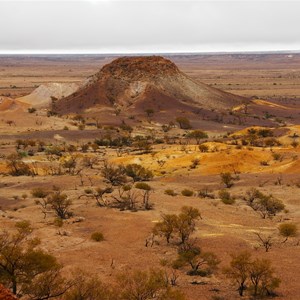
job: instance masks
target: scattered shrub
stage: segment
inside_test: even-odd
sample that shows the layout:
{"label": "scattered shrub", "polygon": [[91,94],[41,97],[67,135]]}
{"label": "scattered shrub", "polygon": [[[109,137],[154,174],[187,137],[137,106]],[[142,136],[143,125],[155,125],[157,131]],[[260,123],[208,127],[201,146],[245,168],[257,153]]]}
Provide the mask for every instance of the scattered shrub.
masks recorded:
{"label": "scattered shrub", "polygon": [[244,198],[247,203],[251,208],[259,213],[263,219],[267,217],[271,218],[277,214],[279,212],[283,211],[285,207],[285,206],[282,201],[276,198],[270,194],[271,195],[266,195],[261,192],[255,188],[252,188],[247,191],[245,196]]}
{"label": "scattered shrub", "polygon": [[221,182],[226,186],[224,187],[229,188],[233,186],[233,182],[234,178],[230,172],[224,172],[226,173],[222,173],[220,174],[221,180]]}
{"label": "scattered shrub", "polygon": [[181,191],[181,193],[183,196],[190,197],[194,195],[194,192],[188,189],[185,189]]}
{"label": "scattered shrub", "polygon": [[32,108],[28,108],[28,112],[31,113],[32,113],[36,112],[36,108],[30,107]]}
{"label": "scattered shrub", "polygon": [[270,164],[266,161],[260,161],[260,165],[263,166],[267,166]]}
{"label": "scattered shrub", "polygon": [[104,240],[104,237],[102,233],[100,232],[94,232],[93,234],[92,232],[91,238],[93,241],[100,242]]}
{"label": "scattered shrub", "polygon": [[199,196],[197,197],[206,198],[214,199],[215,197],[208,188],[204,188],[200,190],[199,190],[198,195]]}
{"label": "scattered shrub", "polygon": [[235,199],[230,194],[227,190],[222,190],[220,191],[219,192],[219,196],[221,200],[224,204],[226,204],[230,205],[235,203]]}
{"label": "scattered shrub", "polygon": [[132,178],[134,182],[139,181],[147,181],[154,177],[152,171],[149,170],[140,165],[136,164],[129,164],[124,168],[126,175]]}
{"label": "scattered shrub", "polygon": [[285,241],[284,242],[290,237],[295,237],[297,235],[298,231],[297,225],[293,223],[283,223],[279,225],[279,234],[284,237],[285,237]]}
{"label": "scattered shrub", "polygon": [[280,160],[281,161],[283,157],[282,156],[280,153],[272,153],[272,156],[274,160],[279,161]]}
{"label": "scattered shrub", "polygon": [[192,163],[190,167],[191,169],[195,169],[200,163],[200,159],[195,158],[195,159],[192,160]]}
{"label": "scattered shrub", "polygon": [[205,153],[203,152],[208,152],[209,148],[206,144],[200,144],[198,147],[201,153],[202,152]]}
{"label": "scattered shrub", "polygon": [[166,189],[164,193],[167,195],[171,196],[175,196],[178,194],[173,190],[171,189],[167,189],[167,191]]}

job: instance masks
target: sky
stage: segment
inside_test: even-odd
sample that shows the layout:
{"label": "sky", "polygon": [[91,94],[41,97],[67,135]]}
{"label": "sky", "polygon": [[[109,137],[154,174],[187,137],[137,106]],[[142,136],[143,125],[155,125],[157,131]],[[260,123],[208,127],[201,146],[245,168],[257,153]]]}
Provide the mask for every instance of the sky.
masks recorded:
{"label": "sky", "polygon": [[223,0],[192,1],[186,0],[138,0],[134,1],[124,0],[18,0],[0,0],[0,53],[162,53],[185,52],[217,52],[252,51],[300,50],[300,1],[242,0],[231,1]]}

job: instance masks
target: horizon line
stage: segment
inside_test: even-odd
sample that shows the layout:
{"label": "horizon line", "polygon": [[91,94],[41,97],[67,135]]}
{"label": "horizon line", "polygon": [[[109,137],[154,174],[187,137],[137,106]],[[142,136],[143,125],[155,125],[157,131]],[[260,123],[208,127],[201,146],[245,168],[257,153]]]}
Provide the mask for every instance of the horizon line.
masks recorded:
{"label": "horizon line", "polygon": [[113,52],[88,51],[84,52],[80,51],[37,51],[0,51],[0,56],[19,55],[110,55],[114,56],[125,55],[150,55],[148,54],[155,55],[186,55],[209,54],[248,54],[271,53],[296,53],[294,54],[300,53],[300,49],[296,50],[294,49],[290,50],[286,49],[271,50],[267,50],[223,50],[217,51],[219,50],[213,51],[148,51],[150,52],[143,51],[121,52],[117,52],[111,51]]}

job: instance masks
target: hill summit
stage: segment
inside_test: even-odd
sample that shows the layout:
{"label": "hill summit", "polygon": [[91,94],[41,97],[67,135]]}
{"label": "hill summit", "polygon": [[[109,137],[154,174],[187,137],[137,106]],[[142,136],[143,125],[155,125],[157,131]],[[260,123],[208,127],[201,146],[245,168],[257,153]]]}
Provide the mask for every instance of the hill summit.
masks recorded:
{"label": "hill summit", "polygon": [[246,99],[211,87],[202,83],[195,81],[179,70],[177,66],[169,60],[160,56],[135,56],[131,57],[121,57],[104,66],[98,73],[88,79],[86,83],[77,91],[69,96],[59,101],[55,104],[55,110],[60,113],[81,113],[87,110],[92,110],[103,109],[103,107],[116,107],[124,111],[138,112],[146,108],[150,108],[156,111],[166,110],[175,111],[185,110],[186,111],[195,111],[196,108],[223,110],[227,110],[246,101]]}
{"label": "hill summit", "polygon": [[175,64],[169,60],[159,56],[150,56],[146,57],[140,56],[142,57],[122,57],[115,60],[109,64],[105,65],[97,75],[99,79],[103,76],[111,76],[115,78],[121,78],[129,80],[133,80],[152,79],[161,77],[166,76],[174,76],[179,74],[180,72]]}

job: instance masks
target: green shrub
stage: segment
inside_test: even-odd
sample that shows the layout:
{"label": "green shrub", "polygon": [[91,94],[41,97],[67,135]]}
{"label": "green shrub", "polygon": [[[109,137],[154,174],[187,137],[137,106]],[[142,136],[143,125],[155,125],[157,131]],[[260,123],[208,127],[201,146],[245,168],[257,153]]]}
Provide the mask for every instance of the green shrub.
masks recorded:
{"label": "green shrub", "polygon": [[186,189],[185,189],[181,191],[181,193],[183,196],[190,197],[194,195],[194,192],[190,190]]}
{"label": "green shrub", "polygon": [[167,189],[167,191],[166,189],[164,193],[167,195],[172,196],[176,196],[177,195],[175,191],[171,189]]}
{"label": "green shrub", "polygon": [[94,191],[90,188],[88,188],[84,190],[85,194],[92,194],[93,192]]}
{"label": "green shrub", "polygon": [[281,200],[276,198],[270,194],[271,195],[268,195],[264,194],[255,188],[252,188],[247,191],[245,196],[244,198],[249,206],[254,210],[260,213],[262,218],[267,218],[265,217],[271,218],[277,214],[285,209],[285,206]]}
{"label": "green shrub", "polygon": [[150,191],[151,190],[151,186],[144,182],[139,182],[135,184],[135,188],[147,191]]}
{"label": "green shrub", "polygon": [[215,197],[211,190],[210,190],[207,188],[201,188],[203,189],[199,190],[198,195],[198,197],[205,198],[207,198],[214,199]]}
{"label": "green shrub", "polygon": [[32,190],[31,193],[34,198],[45,198],[49,195],[49,191],[46,190],[42,188],[36,188]]}
{"label": "green shrub", "polygon": [[201,153],[202,152],[205,153],[203,152],[208,152],[209,148],[208,146],[204,144],[200,144],[198,147]]}
{"label": "green shrub", "polygon": [[28,108],[28,112],[31,113],[32,113],[36,112],[36,108],[30,107],[32,108]]}
{"label": "green shrub", "polygon": [[293,141],[291,144],[291,145],[293,148],[297,148],[299,144],[297,141]]}
{"label": "green shrub", "polygon": [[279,225],[279,234],[284,237],[286,238],[286,240],[290,237],[295,237],[297,234],[298,229],[296,224],[292,223],[283,223]]}
{"label": "green shrub", "polygon": [[273,153],[272,155],[273,159],[277,161],[282,160],[282,155],[278,153]]}
{"label": "green shrub", "polygon": [[191,169],[195,169],[200,163],[200,159],[194,158],[196,159],[193,159],[191,164],[190,167]]}
{"label": "green shrub", "polygon": [[219,191],[219,196],[221,200],[224,204],[230,205],[235,203],[235,200],[230,194],[227,190],[223,190]]}
{"label": "green shrub", "polygon": [[26,200],[28,197],[29,196],[25,193],[20,196],[24,199],[22,200]]}
{"label": "green shrub", "polygon": [[93,234],[92,232],[91,238],[93,241],[100,242],[104,240],[104,237],[102,233],[100,232],[94,232]]}
{"label": "green shrub", "polygon": [[130,177],[135,181],[133,182],[140,181],[147,181],[154,177],[152,171],[149,170],[145,168],[140,165],[136,164],[130,164],[126,166],[124,170],[125,170],[126,175]]}
{"label": "green shrub", "polygon": [[221,173],[220,175],[221,179],[221,183],[223,183],[227,189],[228,188],[229,188],[233,186],[233,182],[234,178],[230,172],[224,172],[226,173]]}
{"label": "green shrub", "polygon": [[270,164],[266,161],[260,161],[260,165],[263,166],[267,166]]}

